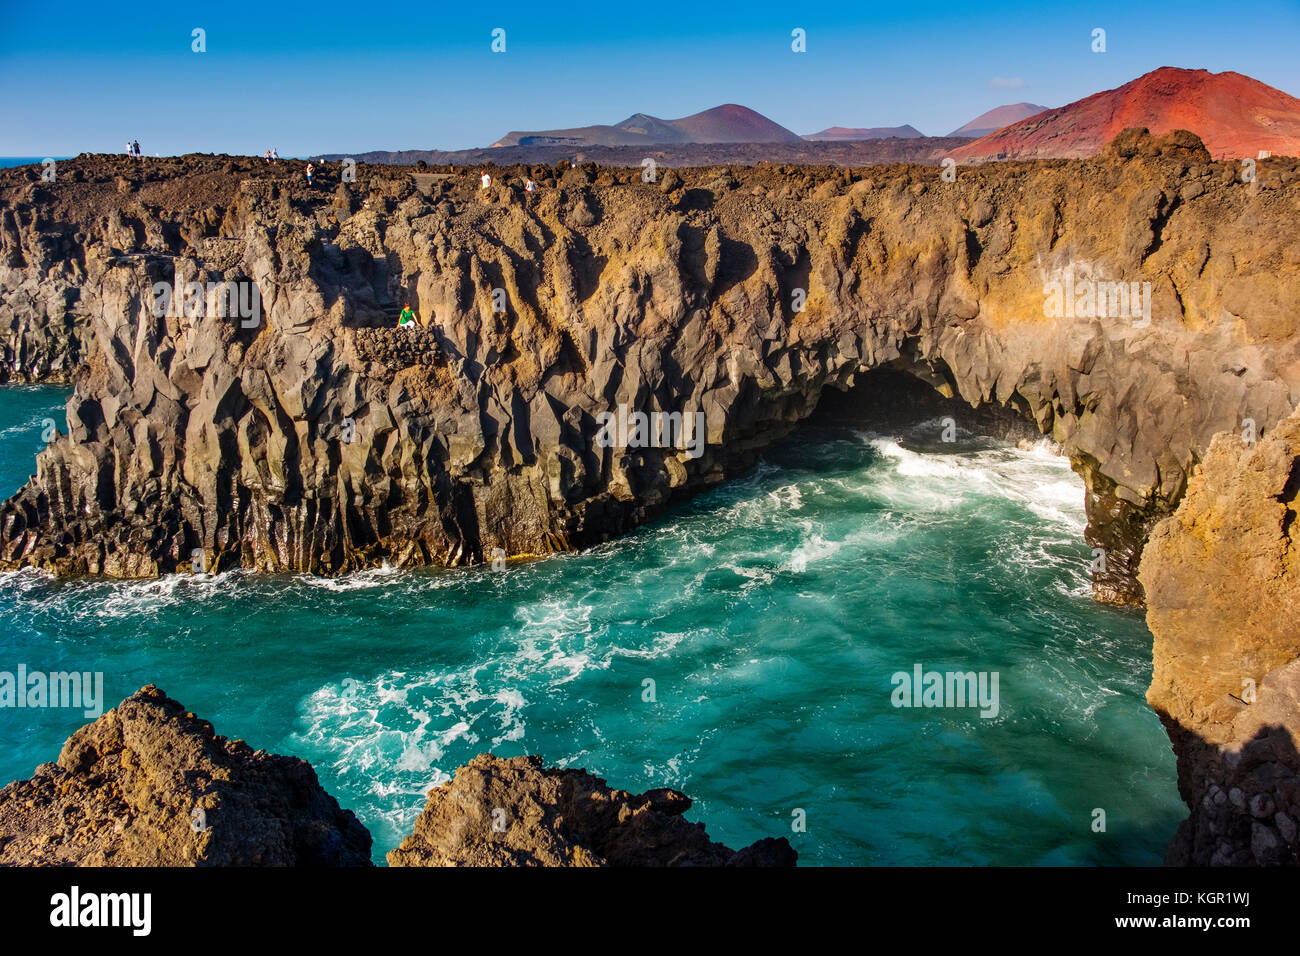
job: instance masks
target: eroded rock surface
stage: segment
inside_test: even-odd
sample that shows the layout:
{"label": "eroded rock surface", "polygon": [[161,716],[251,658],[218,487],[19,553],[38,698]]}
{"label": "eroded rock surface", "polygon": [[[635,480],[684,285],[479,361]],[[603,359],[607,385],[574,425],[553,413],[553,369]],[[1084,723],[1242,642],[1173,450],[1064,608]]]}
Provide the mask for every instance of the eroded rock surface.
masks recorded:
{"label": "eroded rock surface", "polygon": [[502,759],[484,753],[457,770],[452,780],[430,791],[427,804],[409,837],[386,856],[391,866],[795,866],[797,855],[785,838],[765,838],[737,852],[708,839],[703,824],[687,822],[683,816],[693,802],[679,791],[663,788],[636,795],[608,787],[604,780],[577,769],[546,768],[538,755]]}
{"label": "eroded rock surface", "polygon": [[[60,163],[57,183],[39,183],[34,169],[0,170],[0,300],[12,327],[76,329],[80,361],[65,434],[39,455],[36,478],[0,508],[0,567],[131,577],[234,567],[330,573],[372,565],[458,564],[593,545],[652,517],[672,498],[708,487],[744,468],[812,411],[822,394],[884,365],[901,369],[970,404],[1006,404],[1061,444],[1088,486],[1089,540],[1106,554],[1095,588],[1103,600],[1140,601],[1134,569],[1149,527],[1173,508],[1212,435],[1253,418],[1263,435],[1300,400],[1300,344],[1291,307],[1300,292],[1300,241],[1286,228],[1300,209],[1295,160],[1260,160],[1258,183],[1243,184],[1235,163],[1213,163],[1193,135],[1178,132],[1157,140],[1133,131],[1094,160],[998,164],[963,170],[948,184],[934,167],[813,168],[790,166],[664,170],[649,184],[635,170],[577,166],[494,168],[491,189],[479,189],[478,169],[407,170],[359,166],[355,183],[331,164],[308,189],[300,165],[198,155],[169,160],[90,157]],[[707,446],[697,459],[678,449],[600,447],[596,417],[623,404],[634,410],[706,414]],[[253,282],[260,292],[261,321],[153,314],[152,286],[176,281]],[[1046,315],[1045,283],[1068,274],[1077,280],[1151,283],[1150,323],[1124,315]],[[8,359],[33,374],[71,362],[52,345]],[[409,298],[428,331],[392,329],[396,305]],[[377,341],[404,334],[435,338],[436,350]]]}
{"label": "eroded rock surface", "polygon": [[159,866],[370,866],[371,836],[358,820],[321,788],[312,767],[301,759],[255,751],[242,741],[215,736],[212,727],[150,684],[68,738],[56,763],[41,764],[31,779],[12,783],[0,790],[0,865]]}
{"label": "eroded rock surface", "polygon": [[1141,579],[1148,597],[1147,621],[1154,636],[1154,670],[1148,699],[1166,725],[1178,757],[1180,792],[1192,811],[1170,847],[1169,863],[1206,865],[1296,864],[1300,859],[1300,605],[1300,415],[1300,408],[1266,437],[1250,442],[1237,431],[1216,436],[1178,511],[1155,527],[1142,560]]}

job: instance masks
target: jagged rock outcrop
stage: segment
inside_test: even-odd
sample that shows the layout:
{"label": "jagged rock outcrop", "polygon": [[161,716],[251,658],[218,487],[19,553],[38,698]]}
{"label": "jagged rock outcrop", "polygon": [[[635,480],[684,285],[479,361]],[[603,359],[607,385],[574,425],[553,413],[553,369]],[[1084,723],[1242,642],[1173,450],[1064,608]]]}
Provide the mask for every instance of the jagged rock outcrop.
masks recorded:
{"label": "jagged rock outcrop", "polygon": [[312,767],[301,759],[255,751],[242,740],[229,741],[151,684],[69,737],[56,763],[40,765],[31,779],[12,783],[0,790],[0,865],[157,866],[370,866],[371,836],[351,812],[344,810],[321,788]]}
{"label": "jagged rock outcrop", "polygon": [[457,770],[453,779],[429,792],[428,801],[410,836],[386,856],[391,866],[795,866],[797,855],[785,838],[765,838],[737,852],[709,840],[701,823],[691,823],[682,818],[693,802],[681,792],[663,787],[638,795],[607,787],[605,781],[578,769],[546,768],[538,755],[502,759],[484,753]]}
{"label": "jagged rock outcrop", "polygon": [[1141,577],[1148,599],[1147,621],[1154,636],[1154,669],[1148,698],[1168,730],[1178,757],[1179,789],[1191,812],[1170,847],[1169,863],[1204,865],[1295,864],[1300,861],[1300,532],[1300,412],[1299,408],[1266,437],[1234,432],[1217,435],[1177,511],[1154,528],[1141,563]]}
{"label": "jagged rock outcrop", "polygon": [[[647,184],[638,171],[579,166],[496,168],[490,189],[479,189],[477,169],[424,173],[419,185],[401,168],[323,169],[309,189],[298,165],[201,156],[162,161],[90,156],[61,164],[57,183],[37,183],[32,169],[0,171],[0,297],[40,279],[48,295],[22,307],[29,328],[53,317],[50,300],[73,302],[74,325],[88,337],[69,410],[70,431],[40,454],[35,479],[0,509],[0,569],[31,565],[59,573],[131,577],[229,567],[330,573],[386,562],[396,565],[479,563],[498,548],[529,555],[594,544],[650,518],[673,498],[723,481],[812,412],[825,388],[844,388],[876,367],[901,368],[968,404],[1006,404],[1060,442],[1087,484],[1090,541],[1106,555],[1095,582],[1102,599],[1137,602],[1136,563],[1150,526],[1173,508],[1212,435],[1252,418],[1263,435],[1300,400],[1300,340],[1289,308],[1300,290],[1300,241],[1282,228],[1298,211],[1300,172],[1294,159],[1260,160],[1258,182],[1242,183],[1236,164],[1213,162],[1190,133],[1155,138],[1133,131],[1096,159],[962,168],[952,183],[931,167],[669,169]],[[705,414],[707,444],[698,458],[680,449],[601,447],[597,417],[623,404],[634,410]],[[152,289],[179,280],[256,286],[260,316],[154,315]],[[1050,283],[1150,283],[1145,310],[1120,310],[1119,286],[1064,311],[1049,304]],[[419,334],[391,328],[392,305],[406,297],[429,324],[437,352],[376,351],[371,338]]]}
{"label": "jagged rock outcrop", "polygon": [[[32,778],[0,788],[0,866],[370,866],[371,836],[358,819],[321,788],[311,765],[297,758],[254,751],[242,740],[230,741],[151,684],[69,737],[56,762],[38,766]],[[387,857],[396,866],[794,866],[798,855],[785,839],[764,838],[737,852],[709,840],[704,825],[683,819],[693,802],[679,791],[663,788],[636,795],[614,789],[582,770],[545,768],[540,756],[499,759],[484,753],[459,770],[453,780],[432,791],[411,835]]]}
{"label": "jagged rock outcrop", "polygon": [[39,275],[7,269],[0,265],[0,371],[0,382],[67,383],[89,354],[90,325],[78,316],[76,309],[79,290],[68,285],[50,290]]}

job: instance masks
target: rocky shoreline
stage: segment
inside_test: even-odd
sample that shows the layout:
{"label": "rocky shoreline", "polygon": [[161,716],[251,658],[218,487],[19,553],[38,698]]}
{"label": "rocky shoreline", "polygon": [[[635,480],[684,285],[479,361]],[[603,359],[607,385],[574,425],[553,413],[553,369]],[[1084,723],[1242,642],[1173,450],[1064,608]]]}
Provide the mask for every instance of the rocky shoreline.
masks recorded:
{"label": "rocky shoreline", "polygon": [[[0,788],[0,866],[370,866],[371,834],[321,788],[312,767],[298,758],[276,755],[215,735],[212,727],[150,684],[70,737],[55,763],[40,765],[32,778]],[[708,839],[703,825],[683,819],[693,802],[680,792],[663,787],[637,795],[613,788],[582,770],[545,768],[539,756],[500,759],[484,753],[457,771],[452,780],[432,790],[412,833],[387,858],[395,866],[795,866],[797,855],[785,838],[765,838],[737,852]]]}
{"label": "rocky shoreline", "polygon": [[[966,409],[1001,407],[1059,443],[1084,481],[1098,599],[1145,606],[1156,646],[1151,701],[1171,734],[1191,815],[1171,850],[1170,862],[1295,862],[1295,663],[1294,416],[1300,397],[1300,244],[1281,227],[1300,212],[1300,163],[1288,157],[1259,160],[1257,181],[1244,182],[1238,163],[1212,162],[1195,136],[1126,131],[1097,158],[960,167],[953,182],[926,166],[659,169],[656,179],[595,164],[491,168],[492,185],[481,190],[478,169],[328,168],[307,188],[299,164],[202,155],[149,161],[87,155],[61,164],[52,184],[31,167],[0,171],[0,327],[8,381],[72,381],[69,428],[38,456],[36,476],[0,509],[0,568],[128,578],[238,568],[330,574],[376,565],[458,565],[587,547],[649,521],[671,501],[737,475],[817,408],[826,389],[847,390],[885,372],[910,375]],[[622,405],[648,413],[704,413],[706,440],[698,458],[676,448],[601,446],[597,417]],[[157,314],[156,289],[194,281],[256,290],[257,315]],[[1049,301],[1051,289],[1102,289],[1091,311]],[[393,328],[396,306],[409,299],[425,323],[417,332]],[[1116,282],[1135,290],[1126,310],[1095,308]]]}

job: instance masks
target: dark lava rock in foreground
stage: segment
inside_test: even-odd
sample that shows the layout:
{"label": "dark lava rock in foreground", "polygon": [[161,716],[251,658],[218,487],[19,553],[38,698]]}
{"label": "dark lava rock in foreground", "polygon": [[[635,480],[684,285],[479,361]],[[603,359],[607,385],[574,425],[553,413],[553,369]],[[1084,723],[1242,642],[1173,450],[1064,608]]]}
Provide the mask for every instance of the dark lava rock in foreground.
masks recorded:
{"label": "dark lava rock in foreground", "polygon": [[798,855],[785,838],[765,838],[737,852],[708,838],[703,824],[687,822],[682,816],[693,804],[683,793],[663,787],[637,795],[607,787],[605,781],[579,769],[546,768],[538,755],[502,759],[483,753],[458,770],[451,781],[430,791],[427,805],[417,820],[412,834],[386,856],[391,866],[794,866]]}
{"label": "dark lava rock in foreground", "polygon": [[[353,814],[322,789],[311,766],[301,759],[252,750],[243,740],[228,740],[151,684],[69,737],[56,763],[39,765],[32,778],[0,788],[0,866],[371,866],[371,835]],[[387,857],[394,866],[794,866],[797,855],[785,839],[764,839],[738,852],[708,839],[704,825],[682,819],[693,802],[680,792],[661,788],[638,795],[614,789],[582,770],[545,769],[538,755],[501,760],[484,753],[459,770],[452,781],[432,791],[413,833]]]}
{"label": "dark lava rock in foreground", "polygon": [[31,780],[14,782],[0,791],[0,865],[163,866],[369,866],[372,838],[356,817],[322,789],[311,766],[301,759],[254,750],[241,740],[229,741],[151,684],[69,737],[56,762],[40,765]]}

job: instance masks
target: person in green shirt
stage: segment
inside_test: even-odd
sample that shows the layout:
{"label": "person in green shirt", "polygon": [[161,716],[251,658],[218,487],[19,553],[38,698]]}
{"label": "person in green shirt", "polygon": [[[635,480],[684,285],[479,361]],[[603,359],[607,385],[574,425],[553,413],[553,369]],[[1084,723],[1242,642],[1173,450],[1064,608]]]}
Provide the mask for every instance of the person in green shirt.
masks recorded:
{"label": "person in green shirt", "polygon": [[409,303],[405,303],[399,316],[398,327],[402,327],[415,328],[417,324],[416,316],[409,306]]}

